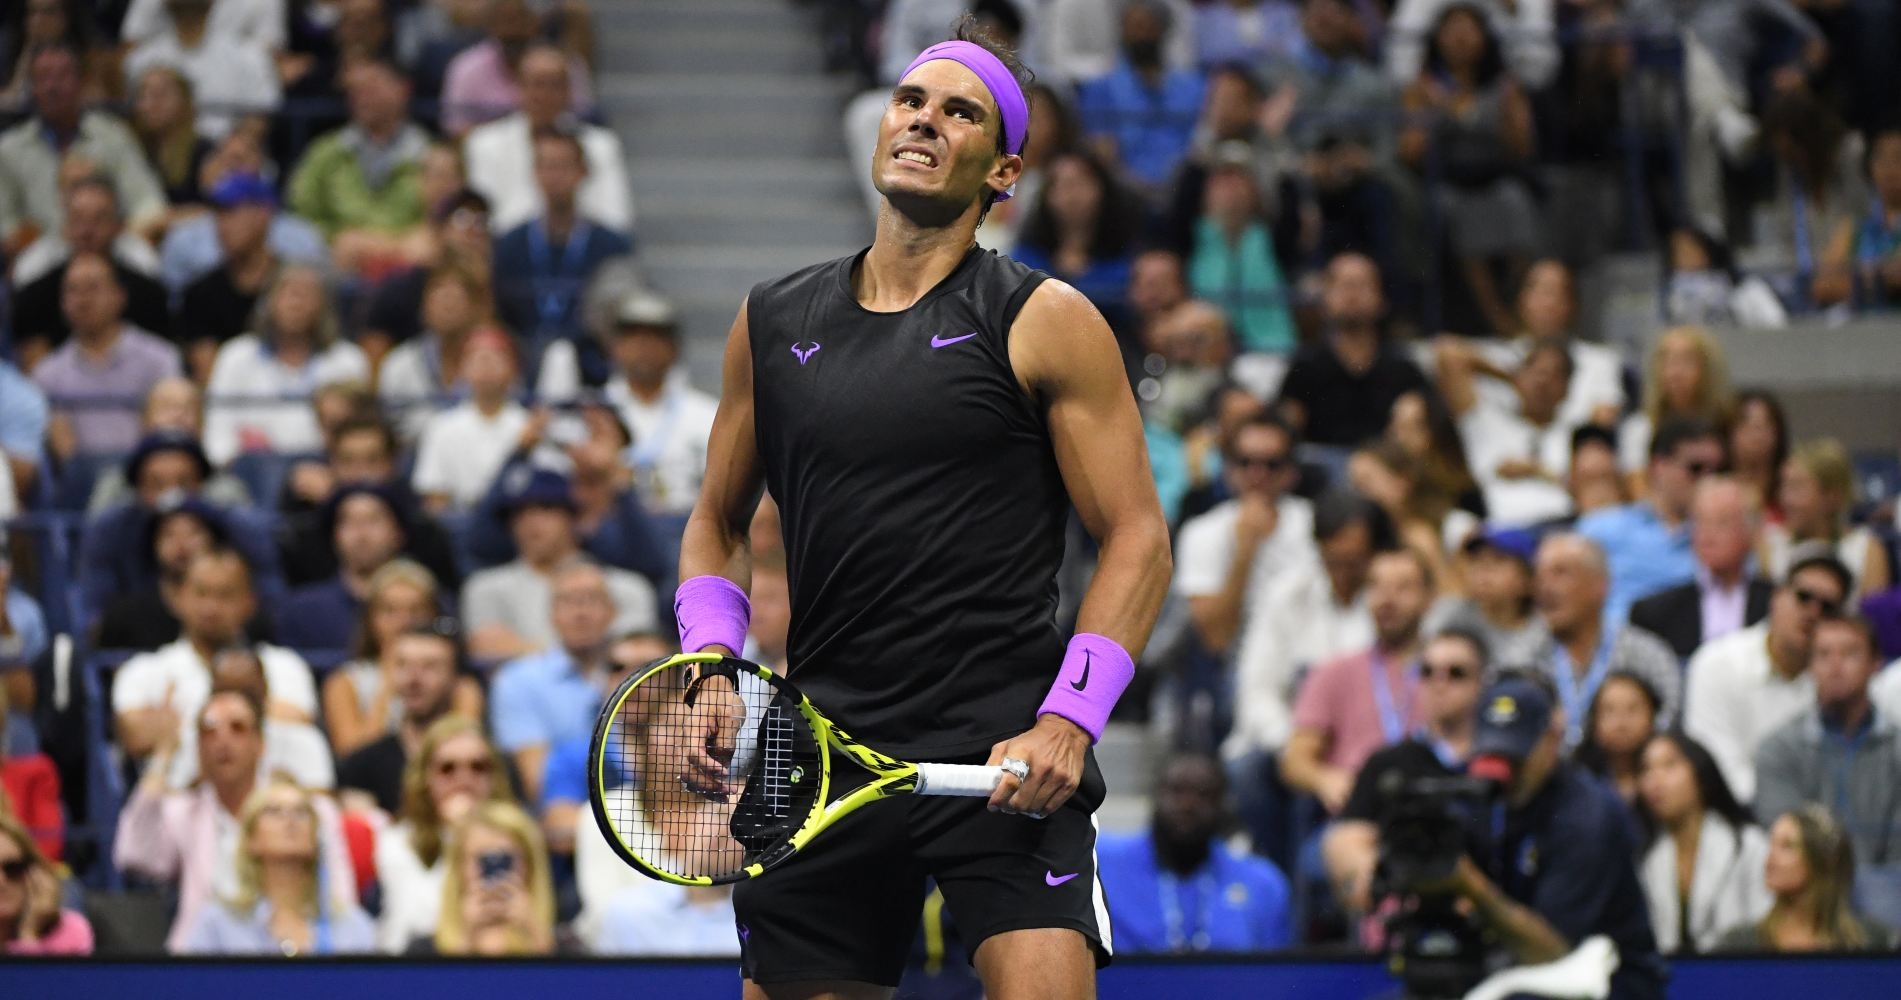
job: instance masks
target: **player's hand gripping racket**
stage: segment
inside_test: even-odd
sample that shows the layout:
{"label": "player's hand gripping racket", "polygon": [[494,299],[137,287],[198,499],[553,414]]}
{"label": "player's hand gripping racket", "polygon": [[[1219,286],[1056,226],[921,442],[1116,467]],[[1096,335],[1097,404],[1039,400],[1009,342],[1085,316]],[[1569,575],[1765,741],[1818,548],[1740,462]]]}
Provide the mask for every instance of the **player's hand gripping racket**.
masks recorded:
{"label": "player's hand gripping racket", "polygon": [[711,653],[692,653],[659,660],[621,684],[606,700],[596,725],[589,758],[589,796],[598,827],[623,859],[654,878],[682,885],[725,884],[755,877],[783,863],[842,816],[881,798],[899,794],[989,796],[1004,771],[994,766],[903,762],[859,744],[828,721],[794,685],[759,664]]}

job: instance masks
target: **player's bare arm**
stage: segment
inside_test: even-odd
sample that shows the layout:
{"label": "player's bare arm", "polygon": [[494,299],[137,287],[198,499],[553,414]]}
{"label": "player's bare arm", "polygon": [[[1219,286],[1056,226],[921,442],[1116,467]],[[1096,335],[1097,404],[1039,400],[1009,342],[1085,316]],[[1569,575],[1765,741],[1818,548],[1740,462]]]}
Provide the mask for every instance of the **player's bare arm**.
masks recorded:
{"label": "player's bare arm", "polygon": [[[1137,656],[1144,647],[1165,596],[1172,569],[1167,528],[1153,484],[1140,418],[1113,334],[1097,310],[1078,291],[1060,281],[1049,280],[1030,295],[1010,331],[1010,359],[1021,383],[1044,407],[1052,446],[1067,492],[1084,525],[1100,547],[1099,564],[1081,606],[1076,631],[1104,635]],[[990,763],[1014,757],[1031,765],[1025,782],[1007,775],[989,800],[993,808],[1044,816],[1062,805],[1078,787],[1091,734],[1064,717],[1043,713],[1032,730],[994,747]]]}

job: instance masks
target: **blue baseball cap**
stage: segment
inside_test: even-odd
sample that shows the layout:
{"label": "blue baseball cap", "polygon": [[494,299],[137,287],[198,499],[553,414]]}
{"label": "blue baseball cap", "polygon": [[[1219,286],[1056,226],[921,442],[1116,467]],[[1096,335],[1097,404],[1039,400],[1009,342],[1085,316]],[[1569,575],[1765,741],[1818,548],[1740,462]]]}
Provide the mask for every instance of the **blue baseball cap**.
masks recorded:
{"label": "blue baseball cap", "polygon": [[275,208],[278,204],[276,192],[270,183],[258,174],[247,172],[235,172],[227,174],[216,182],[208,193],[208,201],[217,208],[231,208],[247,204],[263,204]]}
{"label": "blue baseball cap", "polygon": [[505,473],[503,483],[502,514],[509,516],[526,507],[555,507],[574,512],[575,506],[568,477],[548,469],[519,466]]}
{"label": "blue baseball cap", "polygon": [[1472,757],[1495,755],[1517,762],[1524,760],[1548,730],[1554,709],[1549,695],[1537,684],[1528,679],[1509,677],[1488,686],[1481,695],[1472,750]]}
{"label": "blue baseball cap", "polygon": [[1469,537],[1462,547],[1468,555],[1486,547],[1518,559],[1528,565],[1534,562],[1538,541],[1536,534],[1530,530],[1489,526]]}

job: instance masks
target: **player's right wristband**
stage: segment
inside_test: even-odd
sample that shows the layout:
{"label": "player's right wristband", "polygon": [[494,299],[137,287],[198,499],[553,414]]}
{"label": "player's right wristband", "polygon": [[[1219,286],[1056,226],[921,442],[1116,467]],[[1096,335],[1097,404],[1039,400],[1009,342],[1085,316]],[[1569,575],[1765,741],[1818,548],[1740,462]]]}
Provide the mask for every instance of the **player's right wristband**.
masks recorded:
{"label": "player's right wristband", "polygon": [[1134,677],[1135,665],[1129,654],[1115,641],[1099,634],[1077,633],[1070,641],[1057,679],[1038,711],[1038,715],[1053,714],[1068,720],[1089,733],[1093,742],[1099,741],[1113,707]]}
{"label": "player's right wristband", "polygon": [[744,647],[750,620],[750,602],[745,592],[730,580],[716,575],[702,575],[683,581],[676,590],[674,610],[683,652],[694,653],[714,645],[723,646],[734,655],[739,655]]}

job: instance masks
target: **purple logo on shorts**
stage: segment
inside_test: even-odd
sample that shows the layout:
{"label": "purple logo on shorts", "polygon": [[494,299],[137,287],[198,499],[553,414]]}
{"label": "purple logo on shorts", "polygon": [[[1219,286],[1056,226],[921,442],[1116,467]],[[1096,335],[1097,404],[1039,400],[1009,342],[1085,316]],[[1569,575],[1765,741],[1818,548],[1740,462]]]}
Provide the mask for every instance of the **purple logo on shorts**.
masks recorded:
{"label": "purple logo on shorts", "polygon": [[811,356],[821,349],[821,344],[812,341],[808,347],[803,347],[796,342],[791,348],[792,353],[797,357],[800,364],[804,366]]}

